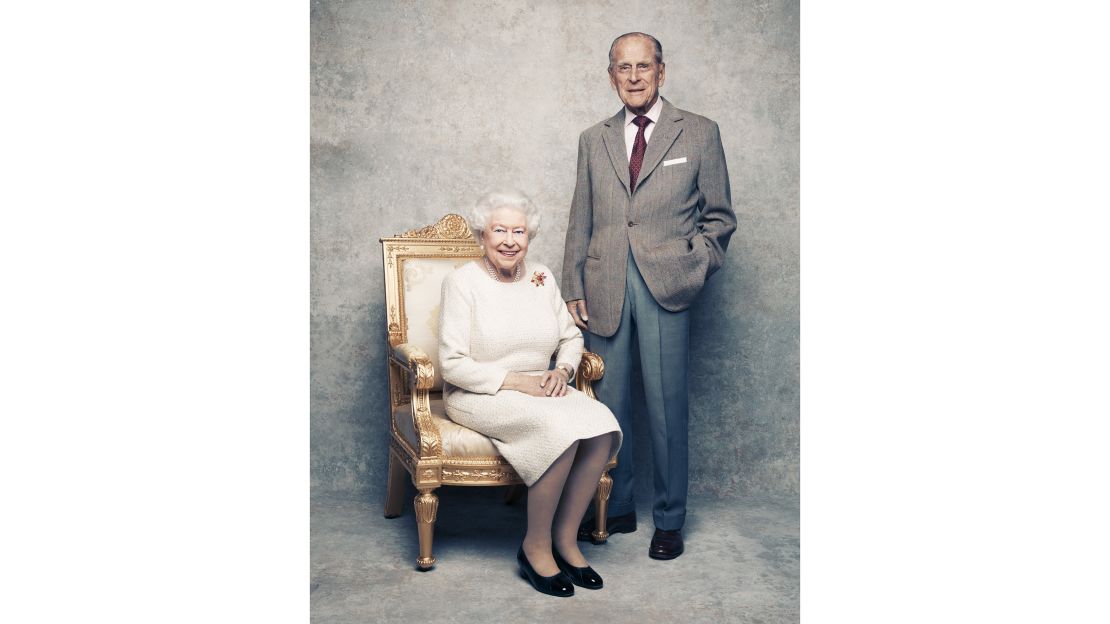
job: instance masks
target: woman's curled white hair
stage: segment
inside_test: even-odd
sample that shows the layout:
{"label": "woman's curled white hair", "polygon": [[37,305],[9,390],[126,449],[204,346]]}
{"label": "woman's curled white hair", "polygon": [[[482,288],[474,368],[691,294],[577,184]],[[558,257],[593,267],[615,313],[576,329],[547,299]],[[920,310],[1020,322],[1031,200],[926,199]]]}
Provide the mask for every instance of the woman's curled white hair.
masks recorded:
{"label": "woman's curled white hair", "polygon": [[525,215],[528,238],[532,239],[538,231],[541,219],[540,211],[524,193],[513,190],[488,192],[478,200],[468,215],[468,223],[476,239],[480,241],[483,230],[489,226],[492,213],[497,209],[506,208],[515,210]]}

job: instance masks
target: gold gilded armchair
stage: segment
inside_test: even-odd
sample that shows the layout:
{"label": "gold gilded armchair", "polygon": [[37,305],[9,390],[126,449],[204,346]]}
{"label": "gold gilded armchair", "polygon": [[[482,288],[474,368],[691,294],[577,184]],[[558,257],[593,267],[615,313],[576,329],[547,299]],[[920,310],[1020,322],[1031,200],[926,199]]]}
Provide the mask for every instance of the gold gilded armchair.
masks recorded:
{"label": "gold gilded armchair", "polygon": [[[441,398],[443,382],[438,369],[438,319],[442,279],[453,270],[483,253],[465,221],[460,215],[448,214],[435,224],[382,240],[389,346],[390,446],[385,518],[396,518],[401,514],[407,473],[418,491],[414,504],[419,543],[418,567],[426,571],[436,563],[432,550],[434,527],[438,509],[436,489],[443,485],[476,486],[519,486],[523,482],[486,436],[452,422],[446,415]],[[597,524],[592,536],[597,544],[608,538],[604,519],[612,484],[608,472],[616,465],[614,459],[603,472],[595,499]],[[595,399],[591,383],[601,378],[604,372],[602,359],[594,353],[585,352],[576,374],[575,387]]]}

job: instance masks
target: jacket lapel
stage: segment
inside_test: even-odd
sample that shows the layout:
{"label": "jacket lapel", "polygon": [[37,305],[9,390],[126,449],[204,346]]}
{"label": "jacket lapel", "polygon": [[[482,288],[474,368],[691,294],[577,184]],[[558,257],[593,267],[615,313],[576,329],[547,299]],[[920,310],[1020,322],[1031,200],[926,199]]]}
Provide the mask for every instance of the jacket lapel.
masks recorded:
{"label": "jacket lapel", "polygon": [[603,139],[614,170],[618,178],[623,184],[627,193],[630,186],[628,160],[624,138],[624,108],[622,107],[615,116],[605,122],[607,128],[603,135]]}
{"label": "jacket lapel", "polygon": [[645,153],[644,160],[637,183],[637,189],[641,187],[661,161],[682,130],[681,124],[677,123],[683,118],[681,112],[670,104],[667,100],[663,99],[663,104],[658,125],[653,132]]}

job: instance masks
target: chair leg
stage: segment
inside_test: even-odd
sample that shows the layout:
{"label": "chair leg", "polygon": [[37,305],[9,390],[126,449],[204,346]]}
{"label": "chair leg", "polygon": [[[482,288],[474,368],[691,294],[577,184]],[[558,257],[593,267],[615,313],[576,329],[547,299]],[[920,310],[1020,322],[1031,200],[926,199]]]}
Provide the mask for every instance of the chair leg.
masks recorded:
{"label": "chair leg", "polygon": [[395,518],[400,516],[402,512],[403,498],[405,491],[405,478],[407,473],[399,459],[392,453],[390,453],[387,482],[387,489],[384,514],[385,518]]}
{"label": "chair leg", "polygon": [[419,569],[426,570],[434,566],[436,560],[432,553],[432,549],[434,529],[438,507],[438,497],[433,493],[435,488],[421,488],[419,493],[414,500],[415,513],[418,528],[419,552],[417,563]]}
{"label": "chair leg", "polygon": [[612,479],[609,475],[608,468],[603,472],[599,482],[599,486],[595,498],[596,522],[596,527],[592,534],[594,544],[601,544],[606,542],[609,535],[607,531],[607,511],[608,503],[612,487]]}

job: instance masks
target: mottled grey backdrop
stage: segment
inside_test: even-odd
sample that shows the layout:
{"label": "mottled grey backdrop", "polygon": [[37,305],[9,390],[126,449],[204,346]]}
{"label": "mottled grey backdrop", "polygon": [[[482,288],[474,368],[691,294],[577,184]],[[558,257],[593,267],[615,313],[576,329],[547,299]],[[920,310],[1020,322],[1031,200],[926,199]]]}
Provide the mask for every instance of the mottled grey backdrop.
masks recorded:
{"label": "mottled grey backdrop", "polygon": [[[718,121],[727,155],[739,228],[730,245],[726,266],[713,277],[693,310],[691,389],[691,489],[693,493],[797,495],[799,484],[799,325],[798,321],[799,33],[797,1],[518,2],[507,0],[415,2],[314,0],[311,11],[311,263],[311,474],[313,491],[382,496],[387,464],[387,409],[383,275],[378,238],[434,222],[444,212],[463,210],[485,191],[507,185],[525,190],[546,213],[529,254],[558,271],[575,173],[577,137],[583,129],[615,113],[621,105],[606,78],[607,50],[613,37],[633,29],[653,33],[663,43],[668,79],[661,92],[675,105]],[[650,486],[647,442],[638,434],[639,485]]]}

